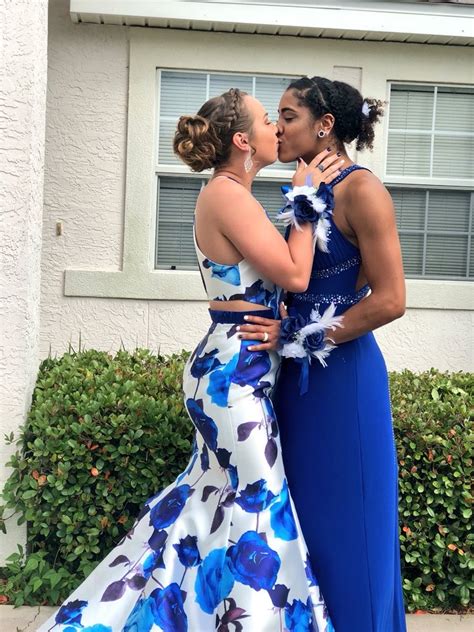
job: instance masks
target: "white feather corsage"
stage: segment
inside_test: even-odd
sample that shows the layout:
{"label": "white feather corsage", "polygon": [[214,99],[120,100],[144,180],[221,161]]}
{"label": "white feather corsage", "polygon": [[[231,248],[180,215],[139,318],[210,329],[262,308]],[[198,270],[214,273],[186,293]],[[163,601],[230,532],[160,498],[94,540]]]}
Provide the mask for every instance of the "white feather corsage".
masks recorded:
{"label": "white feather corsage", "polygon": [[286,201],[286,205],[281,209],[277,217],[287,226],[292,225],[298,230],[301,230],[301,224],[309,222],[313,224],[313,249],[317,247],[324,252],[328,252],[328,246],[330,227],[330,223],[328,218],[334,207],[334,198],[332,188],[325,183],[321,183],[317,191],[313,186],[303,185],[292,188],[287,186],[282,187],[282,191]]}
{"label": "white feather corsage", "polygon": [[326,335],[329,330],[334,330],[338,327],[343,327],[342,322],[343,316],[334,316],[337,307],[332,303],[321,316],[317,309],[312,310],[309,319],[305,319],[300,316],[286,318],[282,320],[280,339],[282,346],[280,353],[283,357],[300,358],[307,357],[309,362],[315,357],[323,366],[327,366],[326,359],[330,353],[336,346]]}

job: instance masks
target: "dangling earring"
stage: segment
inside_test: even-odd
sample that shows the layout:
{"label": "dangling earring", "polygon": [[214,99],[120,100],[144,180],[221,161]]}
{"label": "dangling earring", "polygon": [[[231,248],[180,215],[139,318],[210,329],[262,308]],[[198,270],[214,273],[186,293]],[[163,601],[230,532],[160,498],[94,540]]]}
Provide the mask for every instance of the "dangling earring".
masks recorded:
{"label": "dangling earring", "polygon": [[253,167],[252,152],[251,148],[249,148],[247,157],[246,158],[244,162],[244,168],[247,173],[249,173]]}
{"label": "dangling earring", "polygon": [[318,131],[317,136],[320,138],[324,138],[326,135],[326,131],[325,133],[322,129]]}

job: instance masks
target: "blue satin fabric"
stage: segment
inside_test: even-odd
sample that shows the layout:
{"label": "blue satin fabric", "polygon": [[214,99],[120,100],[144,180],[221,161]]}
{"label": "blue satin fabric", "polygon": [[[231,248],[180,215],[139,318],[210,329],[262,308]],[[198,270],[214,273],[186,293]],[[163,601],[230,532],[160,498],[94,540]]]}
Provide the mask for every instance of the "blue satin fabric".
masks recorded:
{"label": "blue satin fabric", "polygon": [[209,312],[211,319],[214,323],[239,324],[246,324],[245,316],[248,315],[271,319],[275,318],[274,311],[266,309],[264,310],[242,311],[235,311],[215,310],[209,309]]}
{"label": "blue satin fabric", "polygon": [[[291,359],[283,360],[273,399],[281,433],[285,470],[314,568],[336,632],[406,632],[400,572],[397,478],[398,474],[390,405],[387,371],[383,357],[372,332],[337,347],[327,359],[328,365],[325,369],[316,361],[309,366],[308,393],[299,396],[300,365]],[[360,267],[360,251],[345,238],[332,219],[328,254],[316,251],[310,284],[306,292],[288,296],[289,314],[308,316],[315,303],[319,304],[321,313],[331,302],[336,302],[337,314],[342,314],[369,292],[368,286],[358,293],[356,285]],[[339,177],[338,182],[355,169],[350,168]]]}

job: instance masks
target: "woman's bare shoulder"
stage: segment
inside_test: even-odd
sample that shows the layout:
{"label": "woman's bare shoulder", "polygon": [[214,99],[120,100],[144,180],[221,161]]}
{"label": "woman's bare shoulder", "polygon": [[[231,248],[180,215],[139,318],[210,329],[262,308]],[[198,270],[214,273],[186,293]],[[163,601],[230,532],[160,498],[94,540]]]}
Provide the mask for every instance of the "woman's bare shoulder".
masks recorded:
{"label": "woman's bare shoulder", "polygon": [[360,194],[366,195],[371,192],[375,194],[388,191],[379,178],[372,172],[366,169],[361,169],[351,173],[352,179],[348,191],[353,196]]}
{"label": "woman's bare shoulder", "polygon": [[251,203],[254,198],[250,192],[237,182],[227,178],[218,178],[209,182],[201,191],[198,197],[196,207],[196,211],[206,214],[210,213],[219,215],[227,209],[247,203]]}
{"label": "woman's bare shoulder", "polygon": [[389,193],[385,186],[377,176],[370,171],[360,169],[350,174],[351,180],[346,189],[348,205],[348,209],[356,210],[363,206],[371,206],[381,202],[386,204],[390,202],[391,198]]}

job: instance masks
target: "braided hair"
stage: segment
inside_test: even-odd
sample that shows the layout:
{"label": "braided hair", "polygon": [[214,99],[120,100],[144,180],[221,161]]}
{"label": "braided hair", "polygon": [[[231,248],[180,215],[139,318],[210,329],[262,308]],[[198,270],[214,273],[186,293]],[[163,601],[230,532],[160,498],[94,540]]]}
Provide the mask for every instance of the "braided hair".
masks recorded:
{"label": "braided hair", "polygon": [[221,167],[226,164],[230,157],[233,135],[238,132],[244,132],[251,133],[252,123],[250,116],[244,107],[243,98],[247,93],[234,88],[219,96],[211,98],[201,107],[196,115],[180,117],[174,139],[173,146],[175,154],[196,172],[200,172],[206,169]]}
{"label": "braided hair", "polygon": [[341,143],[349,143],[356,139],[356,150],[360,151],[367,148],[372,150],[375,133],[374,126],[383,115],[383,102],[376,99],[364,99],[358,90],[346,83],[339,81],[332,81],[326,78],[317,76],[310,78],[305,76],[290,83],[288,89],[294,92],[299,104],[308,108],[315,119],[319,119],[325,114],[331,113],[334,117],[334,134]]}

